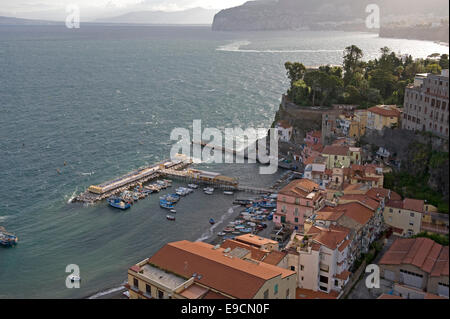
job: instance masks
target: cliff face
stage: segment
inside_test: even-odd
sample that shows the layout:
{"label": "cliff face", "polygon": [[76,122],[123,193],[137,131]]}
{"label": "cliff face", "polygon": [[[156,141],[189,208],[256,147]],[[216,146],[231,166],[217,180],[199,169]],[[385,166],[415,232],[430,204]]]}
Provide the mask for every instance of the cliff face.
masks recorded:
{"label": "cliff face", "polygon": [[262,0],[248,2],[241,6],[220,11],[214,18],[213,31],[251,31],[304,29],[321,30],[348,30],[373,31],[366,28],[365,21],[368,15],[365,8],[370,4],[376,4],[380,6],[381,19],[394,15],[434,14],[441,15],[449,10],[448,0],[430,0],[426,1],[420,0],[342,0],[317,0],[313,1],[305,0]]}

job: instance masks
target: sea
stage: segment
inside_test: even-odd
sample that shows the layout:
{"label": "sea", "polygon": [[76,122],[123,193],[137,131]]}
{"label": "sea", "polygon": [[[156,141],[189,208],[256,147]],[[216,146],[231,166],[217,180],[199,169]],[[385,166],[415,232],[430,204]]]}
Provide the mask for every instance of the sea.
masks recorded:
{"label": "sea", "polygon": [[[223,224],[231,213],[233,198],[216,191],[215,195],[209,196],[200,191],[183,199],[177,206],[177,221],[166,221],[166,212],[159,208],[158,194],[140,201],[126,212],[111,209],[104,201],[91,206],[71,203],[71,199],[91,185],[113,179],[140,167],[152,164],[168,158],[173,143],[169,136],[174,128],[192,128],[193,120],[200,119],[204,128],[269,128],[288,84],[284,62],[297,61],[309,66],[341,63],[345,47],[354,44],[363,49],[365,60],[378,56],[380,47],[388,46],[394,52],[423,58],[435,52],[448,54],[448,47],[432,42],[397,39],[383,39],[372,33],[318,32],[257,32],[239,33],[213,32],[207,26],[125,26],[81,24],[80,29],[67,29],[63,26],[0,26],[0,225],[19,236],[19,244],[14,248],[0,248],[0,298],[82,298],[114,289],[124,283],[129,267],[149,257],[168,242],[183,240],[210,240],[214,233],[208,222],[211,217]],[[260,175],[258,164],[204,164],[195,167],[239,178],[240,183],[257,187],[268,187],[285,172],[280,171],[272,175]],[[79,267],[81,280],[80,289],[66,288],[66,267],[73,264]],[[249,197],[247,193],[233,197]]]}

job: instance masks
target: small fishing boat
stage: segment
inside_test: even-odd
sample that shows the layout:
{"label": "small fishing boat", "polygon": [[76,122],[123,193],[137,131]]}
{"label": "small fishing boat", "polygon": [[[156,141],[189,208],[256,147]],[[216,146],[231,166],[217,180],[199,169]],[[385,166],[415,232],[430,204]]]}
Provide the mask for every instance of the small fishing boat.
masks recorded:
{"label": "small fishing boat", "polygon": [[188,187],[192,189],[198,189],[199,186],[195,184],[188,184]]}
{"label": "small fishing boat", "polygon": [[175,214],[178,212],[174,209],[173,209],[169,211],[171,212],[169,213]]}
{"label": "small fishing boat", "polygon": [[234,231],[236,229],[232,227],[225,227],[223,230],[223,232],[229,233]]}
{"label": "small fishing boat", "polygon": [[238,231],[234,231],[234,232],[231,233],[233,234],[238,235],[242,234]]}
{"label": "small fishing boat", "polygon": [[77,275],[71,274],[73,275],[71,275],[68,277],[69,279],[72,283],[76,282],[80,282],[81,281],[81,277]]}
{"label": "small fishing boat", "polygon": [[213,192],[209,191],[205,191],[204,193],[208,195],[213,195]]}
{"label": "small fishing boat", "polygon": [[226,233],[224,232],[220,232],[219,231],[218,236],[222,237],[226,235]]}
{"label": "small fishing boat", "polygon": [[253,231],[252,228],[246,228],[239,230],[243,233],[251,233]]}
{"label": "small fishing boat", "polygon": [[11,233],[7,232],[6,231],[3,227],[0,227],[0,245],[4,246],[9,247],[16,245],[18,241],[18,237]]}
{"label": "small fishing boat", "polygon": [[132,205],[128,202],[125,202],[120,198],[115,197],[111,197],[107,199],[108,204],[112,207],[117,208],[122,210],[126,210],[130,208],[131,206]]}
{"label": "small fishing boat", "polygon": [[216,223],[214,219],[212,217],[209,221],[210,224],[213,225]]}
{"label": "small fishing boat", "polygon": [[224,191],[224,193],[223,191],[224,195],[234,195],[234,192],[230,191]]}
{"label": "small fishing boat", "polygon": [[160,200],[160,207],[166,209],[174,209],[174,205],[171,203],[164,200]]}
{"label": "small fishing boat", "polygon": [[203,189],[205,190],[203,191],[208,192],[212,192],[210,193],[214,192],[215,189],[211,187],[207,187]]}
{"label": "small fishing boat", "polygon": [[176,220],[175,216],[169,215],[167,215],[166,218],[171,221],[175,221]]}

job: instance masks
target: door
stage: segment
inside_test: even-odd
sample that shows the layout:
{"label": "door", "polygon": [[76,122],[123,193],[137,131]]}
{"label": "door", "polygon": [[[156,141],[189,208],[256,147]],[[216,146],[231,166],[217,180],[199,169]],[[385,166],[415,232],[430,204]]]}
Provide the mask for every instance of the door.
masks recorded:
{"label": "door", "polygon": [[419,288],[421,289],[422,287],[423,281],[423,277],[422,275],[407,271],[401,270],[400,271],[400,281],[409,286]]}
{"label": "door", "polygon": [[447,283],[447,285],[442,283],[439,283],[438,286],[438,295],[443,296],[449,297],[449,287]]}

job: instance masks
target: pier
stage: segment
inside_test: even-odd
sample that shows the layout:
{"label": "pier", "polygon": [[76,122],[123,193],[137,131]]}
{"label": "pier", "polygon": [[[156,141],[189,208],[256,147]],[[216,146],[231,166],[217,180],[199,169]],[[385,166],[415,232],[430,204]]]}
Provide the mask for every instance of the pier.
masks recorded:
{"label": "pier", "polygon": [[190,183],[204,184],[209,185],[215,188],[232,191],[238,191],[259,194],[270,194],[277,191],[273,188],[260,188],[256,187],[239,185],[239,179],[222,175],[220,173],[210,172],[193,169],[187,169],[192,163],[192,159],[185,157],[187,156],[180,155],[178,160],[173,161],[167,160],[154,165],[137,170],[114,180],[97,185],[90,186],[85,192],[74,198],[72,202],[78,202],[90,204],[100,201],[119,194],[129,189],[156,179],[163,178],[169,178],[181,180]]}

